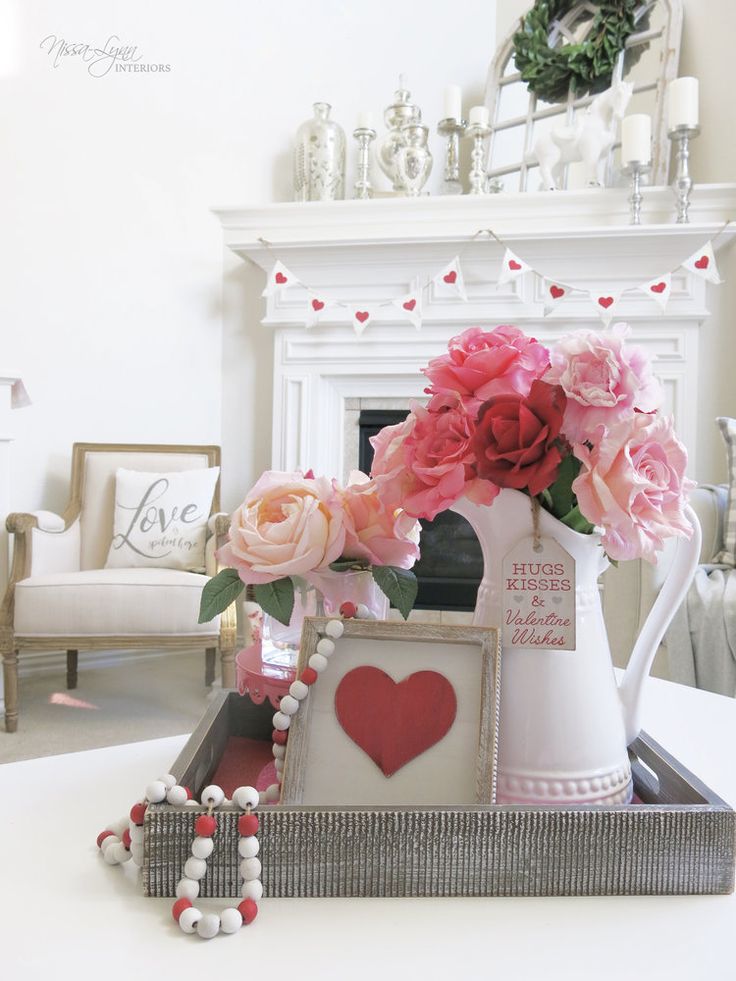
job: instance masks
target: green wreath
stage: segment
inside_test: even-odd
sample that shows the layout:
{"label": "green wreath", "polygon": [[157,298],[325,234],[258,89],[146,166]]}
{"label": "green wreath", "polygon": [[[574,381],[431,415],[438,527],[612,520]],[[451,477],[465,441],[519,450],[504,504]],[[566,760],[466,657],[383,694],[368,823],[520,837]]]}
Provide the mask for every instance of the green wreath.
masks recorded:
{"label": "green wreath", "polygon": [[[571,85],[576,95],[601,92],[611,84],[614,65],[628,38],[633,32],[645,29],[646,15],[638,19],[634,16],[644,6],[641,0],[603,0],[594,4],[598,9],[585,39],[579,44],[564,44],[558,48],[549,48],[549,37],[554,21],[560,19],[576,5],[575,0],[536,0],[533,7],[523,18],[519,29],[513,36],[513,48],[516,67],[531,91],[546,102],[554,103],[564,101]],[[636,57],[642,54],[647,45],[639,45],[632,54]]]}

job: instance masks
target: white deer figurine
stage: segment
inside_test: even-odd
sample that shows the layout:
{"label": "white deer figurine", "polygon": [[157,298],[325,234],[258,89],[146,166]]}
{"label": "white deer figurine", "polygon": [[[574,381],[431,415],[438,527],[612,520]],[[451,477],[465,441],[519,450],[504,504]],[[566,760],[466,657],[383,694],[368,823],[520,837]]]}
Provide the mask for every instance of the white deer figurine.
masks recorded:
{"label": "white deer figurine", "polygon": [[577,115],[574,126],[561,125],[538,136],[533,147],[532,156],[539,164],[543,186],[551,190],[558,188],[564,164],[582,161],[588,186],[603,186],[606,156],[616,139],[618,124],[623,117],[634,87],[629,83],[618,81],[595,98],[584,112]]}

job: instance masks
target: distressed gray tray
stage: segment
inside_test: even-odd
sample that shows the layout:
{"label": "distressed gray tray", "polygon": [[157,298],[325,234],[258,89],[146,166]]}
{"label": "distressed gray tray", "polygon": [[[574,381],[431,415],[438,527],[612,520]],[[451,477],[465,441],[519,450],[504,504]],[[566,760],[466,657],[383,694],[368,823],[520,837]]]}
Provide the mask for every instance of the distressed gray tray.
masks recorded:
{"label": "distressed gray tray", "polygon": [[[510,896],[732,893],[736,852],[736,818],[735,811],[644,733],[630,747],[635,790],[643,805],[541,807],[494,805],[458,807],[356,808],[266,806],[259,811],[264,895],[270,897],[465,896]],[[272,710],[268,704],[256,706],[236,692],[222,692],[215,698],[171,770],[181,784],[190,786],[197,795],[212,777],[230,734],[270,739]],[[173,896],[191,845],[197,807],[149,806],[145,822],[144,890],[148,896]],[[239,896],[237,809],[225,807],[218,817],[218,843],[202,883],[202,896]]]}

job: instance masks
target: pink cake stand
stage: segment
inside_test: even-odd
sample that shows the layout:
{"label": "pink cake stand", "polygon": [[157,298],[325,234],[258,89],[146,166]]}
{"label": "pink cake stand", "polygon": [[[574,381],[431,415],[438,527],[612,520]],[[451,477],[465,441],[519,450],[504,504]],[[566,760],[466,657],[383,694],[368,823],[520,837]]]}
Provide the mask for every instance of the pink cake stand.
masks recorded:
{"label": "pink cake stand", "polygon": [[296,677],[296,669],[263,662],[261,658],[261,643],[256,643],[240,651],[235,657],[238,688],[241,695],[247,695],[255,704],[262,704],[267,697],[274,709],[278,709],[281,698],[288,693],[289,687]]}

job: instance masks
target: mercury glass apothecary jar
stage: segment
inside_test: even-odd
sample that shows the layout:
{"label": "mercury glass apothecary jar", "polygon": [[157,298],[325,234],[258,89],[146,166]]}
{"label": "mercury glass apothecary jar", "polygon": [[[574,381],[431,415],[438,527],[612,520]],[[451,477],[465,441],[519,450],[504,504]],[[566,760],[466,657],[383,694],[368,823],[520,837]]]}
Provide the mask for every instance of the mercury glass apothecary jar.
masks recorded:
{"label": "mercury glass apothecary jar", "polygon": [[295,201],[324,201],[344,198],[345,175],[346,137],[341,126],[329,118],[331,107],[328,103],[318,102],[313,105],[314,116],[299,127],[296,135],[295,158]]}

